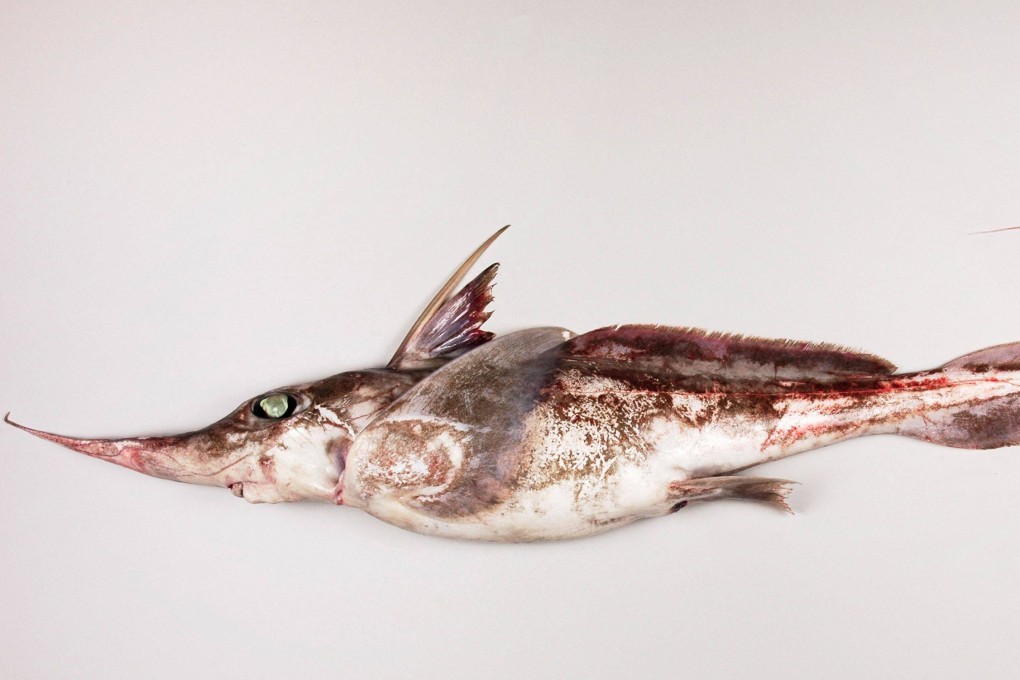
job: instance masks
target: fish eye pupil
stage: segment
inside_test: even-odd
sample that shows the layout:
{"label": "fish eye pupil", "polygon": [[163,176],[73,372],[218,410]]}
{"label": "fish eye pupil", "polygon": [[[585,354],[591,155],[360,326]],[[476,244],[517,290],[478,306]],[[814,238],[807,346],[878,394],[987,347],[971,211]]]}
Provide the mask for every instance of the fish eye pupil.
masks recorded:
{"label": "fish eye pupil", "polygon": [[297,405],[296,399],[291,395],[284,393],[275,393],[266,396],[258,400],[253,406],[253,413],[257,416],[265,418],[276,419],[282,418],[291,415],[294,411]]}

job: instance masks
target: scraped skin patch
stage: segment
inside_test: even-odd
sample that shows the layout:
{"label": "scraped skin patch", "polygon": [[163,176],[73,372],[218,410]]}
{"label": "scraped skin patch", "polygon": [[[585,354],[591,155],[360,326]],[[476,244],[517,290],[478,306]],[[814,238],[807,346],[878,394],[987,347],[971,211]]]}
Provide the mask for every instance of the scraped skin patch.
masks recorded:
{"label": "scraped skin patch", "polygon": [[861,435],[898,434],[957,448],[993,448],[1020,444],[1020,342],[976,351],[929,371],[900,373],[885,359],[834,344],[770,339],[686,328],[646,325],[613,326],[578,335],[564,328],[532,328],[498,337],[484,329],[498,265],[491,265],[458,290],[468,272],[504,227],[471,254],[427,306],[384,368],[349,371],[322,380],[270,390],[245,401],[229,415],[206,428],[174,436],[115,439],[70,438],[7,422],[41,438],[151,476],[220,487],[250,502],[317,500],[359,508],[387,522],[420,533],[473,540],[526,541],[581,537],[650,517],[672,515],[695,503],[732,499],[790,512],[791,481],[736,474],[759,464]]}

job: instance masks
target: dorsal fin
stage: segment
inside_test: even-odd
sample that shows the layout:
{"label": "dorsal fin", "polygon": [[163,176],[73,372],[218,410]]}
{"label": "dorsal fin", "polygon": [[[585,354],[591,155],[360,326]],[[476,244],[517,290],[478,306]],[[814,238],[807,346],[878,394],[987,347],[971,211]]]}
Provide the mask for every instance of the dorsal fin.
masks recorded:
{"label": "dorsal fin", "polygon": [[470,269],[487,249],[510,225],[506,225],[497,231],[476,249],[453,274],[426,307],[411,328],[386,367],[393,369],[406,369],[429,367],[439,358],[484,343],[492,338],[493,334],[480,329],[491,313],[484,310],[492,300],[491,291],[498,264],[493,264],[476,277],[454,296],[453,292]]}
{"label": "dorsal fin", "polygon": [[728,373],[756,373],[769,369],[777,376],[788,379],[850,376],[855,375],[887,375],[895,372],[895,366],[882,358],[833,344],[763,338],[724,333],[714,333],[694,328],[641,325],[625,325],[599,329],[573,338],[566,343],[566,351],[573,357],[620,362],[636,369],[678,374],[711,372],[712,365]]}

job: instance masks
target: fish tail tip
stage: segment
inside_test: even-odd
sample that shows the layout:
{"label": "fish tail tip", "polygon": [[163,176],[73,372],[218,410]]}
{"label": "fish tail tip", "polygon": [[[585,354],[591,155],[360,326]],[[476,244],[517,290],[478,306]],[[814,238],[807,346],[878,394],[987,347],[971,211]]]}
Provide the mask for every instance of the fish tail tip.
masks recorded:
{"label": "fish tail tip", "polygon": [[1013,226],[1009,227],[997,228],[981,230],[969,232],[967,235],[976,235],[997,233],[1001,232],[1010,231],[1020,230],[1020,226]]}

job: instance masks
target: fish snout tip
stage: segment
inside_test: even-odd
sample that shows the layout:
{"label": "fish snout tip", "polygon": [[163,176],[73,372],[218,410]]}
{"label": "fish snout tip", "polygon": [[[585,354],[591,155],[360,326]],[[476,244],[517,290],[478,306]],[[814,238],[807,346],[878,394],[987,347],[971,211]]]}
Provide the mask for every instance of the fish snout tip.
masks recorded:
{"label": "fish snout tip", "polygon": [[3,421],[12,427],[15,427],[20,430],[24,430],[26,432],[34,433],[31,427],[24,426],[20,423],[17,423],[10,419],[10,410],[5,415],[4,413]]}
{"label": "fish snout tip", "polygon": [[54,436],[56,436],[30,427],[17,422],[10,418],[10,412],[8,411],[3,418],[4,422],[18,429],[38,437],[48,439]]}
{"label": "fish snout tip", "polygon": [[112,459],[120,455],[120,450],[110,448],[113,442],[103,440],[81,439],[57,434],[33,428],[16,422],[11,419],[9,411],[4,418],[4,422],[41,439],[53,442],[65,447],[97,458]]}

